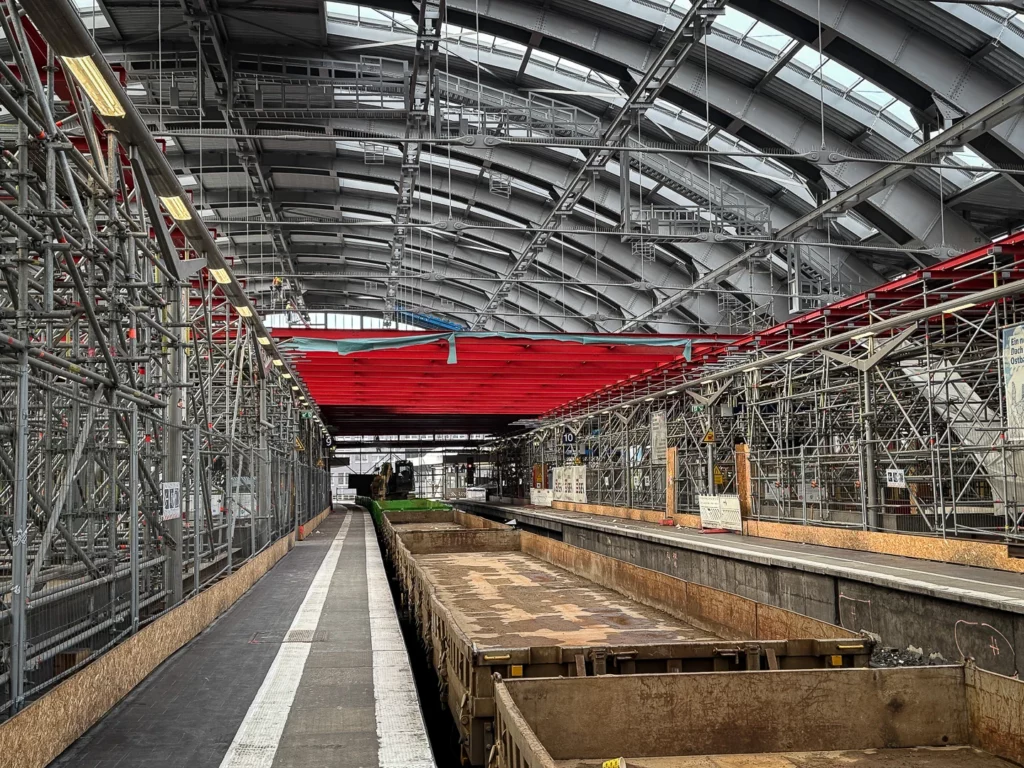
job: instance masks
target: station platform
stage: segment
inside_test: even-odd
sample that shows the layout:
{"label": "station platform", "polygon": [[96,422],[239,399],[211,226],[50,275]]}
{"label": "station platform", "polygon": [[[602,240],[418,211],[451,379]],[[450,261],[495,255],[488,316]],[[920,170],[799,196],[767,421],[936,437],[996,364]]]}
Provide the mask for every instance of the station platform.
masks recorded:
{"label": "station platform", "polygon": [[52,764],[64,768],[285,768],[316,768],[340,765],[367,768],[435,768],[408,657],[370,516],[361,507],[338,505],[314,533],[287,555],[219,620],[160,667]]}
{"label": "station platform", "polygon": [[497,520],[515,520],[524,529],[557,537],[566,543],[785,608],[851,629],[872,632],[896,648],[912,646],[940,654],[950,662],[976,653],[980,662],[991,661],[995,672],[1016,674],[1016,658],[1024,659],[1024,574],[936,561],[728,533],[706,534],[694,529],[661,526],[651,522],[542,507],[458,501],[459,508]]}

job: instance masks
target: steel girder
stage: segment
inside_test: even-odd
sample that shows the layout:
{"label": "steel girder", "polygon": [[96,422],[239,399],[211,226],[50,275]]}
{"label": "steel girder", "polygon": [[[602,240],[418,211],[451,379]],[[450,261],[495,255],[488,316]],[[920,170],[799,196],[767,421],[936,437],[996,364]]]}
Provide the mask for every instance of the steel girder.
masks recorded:
{"label": "steel girder", "polygon": [[[837,284],[853,286],[871,285],[881,280],[880,275],[841,248],[834,246],[827,248],[813,246],[816,240],[824,241],[824,233],[819,237],[808,237],[808,248],[804,259],[805,265],[813,268],[830,282],[829,274],[833,274]],[[452,154],[463,159],[484,158],[483,163],[497,164],[504,170],[514,174],[522,173],[540,181],[557,186],[560,180],[564,186],[566,173],[563,164],[549,162],[550,172],[541,176],[535,170],[536,164],[542,161],[530,154],[528,166],[521,163],[522,152],[508,146],[477,149],[462,147],[452,147]],[[650,175],[651,170],[657,173],[659,182],[684,194],[699,199],[704,176],[689,159],[681,158],[683,162],[648,154],[640,160]],[[392,121],[347,119],[331,121],[333,128],[364,130],[368,133],[400,135]],[[793,215],[775,206],[771,208],[773,224],[783,226],[793,220]],[[682,242],[673,244],[677,248],[704,256],[709,250],[707,246]],[[729,246],[713,245],[712,249],[719,251],[728,259],[731,255]],[[719,183],[723,175],[716,167],[712,172],[712,183]],[[734,284],[745,285],[744,268],[739,267],[740,277],[734,279]],[[274,140],[270,139],[263,142],[265,146],[275,145]],[[741,183],[730,180],[731,185],[743,189]],[[587,191],[587,198],[601,197]],[[716,257],[710,261],[719,264],[724,262]],[[743,194],[757,195],[747,189]],[[700,136],[690,136],[691,140],[697,141]],[[279,141],[276,145],[283,146],[288,142]]]}
{"label": "steel girder", "polygon": [[[550,30],[558,26],[556,23],[554,27],[548,23],[553,19],[558,23],[558,17],[549,10],[546,16],[545,28],[545,35],[557,38],[558,40],[558,36],[557,32],[549,35]],[[712,40],[712,45],[714,49],[719,42],[717,37]],[[468,5],[465,3],[463,3],[463,9],[462,9],[464,13],[468,12]],[[565,42],[574,42],[562,36],[561,39]],[[894,216],[898,216],[898,212],[894,209]],[[517,4],[521,9],[523,4]],[[605,52],[602,45],[602,53]],[[602,40],[607,39],[606,37],[602,37]],[[576,29],[579,29],[579,24],[578,24]],[[574,19],[578,22],[579,22],[579,19]],[[713,91],[714,89],[714,83],[713,85]],[[900,206],[894,206],[897,208]],[[492,16],[495,14],[490,14]]]}
{"label": "steel girder", "polygon": [[[565,276],[567,280],[584,286],[595,270],[596,263],[579,255],[594,251],[602,257],[597,264],[624,269],[624,274],[641,283],[645,292],[659,285],[677,284],[685,273],[656,262],[645,264],[634,272],[625,268],[623,253],[629,254],[629,262],[635,261],[628,249],[615,236],[587,234],[575,238],[579,244],[575,250],[570,247],[561,252],[556,248],[549,248],[537,263],[545,269]],[[297,211],[304,209],[314,212],[346,207],[346,196],[341,194],[290,189],[279,184],[274,196],[284,210]],[[601,294],[609,303],[618,305],[629,317],[651,309],[655,302],[643,293],[631,290],[609,288]],[[717,325],[719,316],[715,300],[706,294],[694,297],[681,308],[696,316],[700,324]],[[488,231],[486,241],[509,252],[521,246],[524,236],[518,229]],[[350,210],[387,216],[389,202],[373,194],[362,193],[359,202]],[[464,254],[465,259],[485,263],[496,273],[503,272],[507,264],[506,260],[473,252]],[[211,191],[206,193],[207,202],[216,209],[232,201],[245,203],[226,191]],[[515,200],[512,208],[524,219],[534,214],[539,206],[533,201]],[[478,192],[478,185],[454,180],[454,192],[470,196]],[[767,275],[758,275],[757,288],[766,295],[772,293],[772,286]],[[413,219],[429,225],[436,223],[427,211],[413,210]],[[709,256],[719,252],[712,247],[706,246]],[[447,191],[447,178],[437,191]],[[599,310],[595,307],[581,314],[588,314]],[[493,223],[481,217],[476,218],[483,223]],[[367,229],[367,236],[373,237],[373,229]],[[736,290],[749,289],[745,284]]]}
{"label": "steel girder", "polygon": [[423,141],[433,135],[440,120],[440,101],[435,74],[443,28],[446,22],[445,0],[420,0],[418,5],[415,50],[406,85],[405,104],[406,120],[400,172],[397,189],[397,202],[392,240],[392,252],[386,291],[387,310],[384,316],[384,326],[389,328],[396,322],[395,311],[397,297],[398,275],[403,265],[415,192],[419,182]]}
{"label": "steel girder", "polygon": [[[617,264],[610,260],[599,260],[596,264],[601,266],[600,272],[594,269],[595,262],[586,260],[569,248],[564,254],[550,253],[537,263],[557,279],[561,274],[567,282],[583,285],[590,275],[610,281],[622,281],[622,277],[639,277],[616,271]],[[458,233],[434,238],[419,249],[464,263],[481,265],[494,275],[500,274],[507,263],[506,259],[494,254],[469,249],[477,242],[466,239],[458,240]],[[598,318],[589,318],[592,314],[608,310],[608,305],[622,300],[635,314],[655,306],[653,299],[635,290],[618,289],[613,286],[601,292],[601,300],[590,303],[581,300],[569,303],[569,307],[589,322],[601,322]],[[286,195],[282,191],[282,208],[288,211],[305,209],[322,214],[324,209],[338,204],[341,198],[331,193],[296,192]],[[522,236],[514,230],[499,230],[490,232],[489,245],[508,251],[522,241]],[[390,199],[375,197],[360,198],[359,212],[386,216],[392,203]],[[317,256],[329,259],[344,255],[348,245],[336,243],[323,243],[318,249]],[[351,235],[366,238],[378,238],[382,244],[386,242],[385,229],[357,228],[345,230]],[[713,300],[702,295],[682,308],[693,312],[714,310]],[[556,297],[556,287],[535,287],[531,290],[539,291],[556,304],[565,303],[565,297]],[[215,207],[229,202],[229,193],[209,192],[207,197]],[[616,239],[603,236],[598,238],[598,253],[604,243],[622,246]],[[419,221],[419,213],[414,210],[412,220]],[[665,324],[669,330],[679,330],[670,324]],[[307,253],[311,250],[307,244],[303,250]],[[431,223],[430,217],[425,217],[425,223]],[[559,306],[560,315],[566,307]],[[510,297],[512,304],[518,300]]]}
{"label": "steel girder", "polygon": [[[290,275],[294,272],[295,266],[287,238],[277,224],[278,214],[270,198],[270,187],[261,170],[259,143],[243,137],[250,130],[248,122],[233,112],[233,64],[225,40],[224,23],[215,0],[179,0],[183,15],[187,22],[204,72],[216,91],[215,103],[229,132],[238,135],[235,139],[238,155],[246,172],[246,176],[284,271]],[[297,308],[302,309],[302,287],[292,278],[292,295]],[[204,50],[204,39],[209,40],[214,62]],[[204,38],[204,27],[207,31]]]}
{"label": "steel girder", "polygon": [[[1003,94],[1015,82],[1012,77],[984,69],[978,62],[984,58],[985,48],[970,58],[921,29],[913,26],[896,12],[864,1],[816,0],[775,0],[768,5],[750,0],[736,0],[736,5],[806,43],[813,43],[805,35],[809,31],[816,33],[819,9],[822,27],[834,34],[823,50],[829,56],[836,55],[854,70],[870,77],[930,119],[934,125],[941,126],[958,117],[974,112]],[[1024,124],[1014,122],[1000,125],[972,144],[980,154],[996,164],[1020,164],[1024,155]],[[1008,39],[1000,45],[1014,45],[1013,36],[995,35],[994,40]],[[944,8],[943,12],[959,13],[961,9]],[[977,11],[971,11],[963,16],[978,17]],[[845,45],[833,45],[837,38]],[[1023,43],[1017,52],[1024,53]]]}
{"label": "steel girder", "polygon": [[[562,164],[508,147],[477,149],[456,146],[451,148],[452,157],[465,161],[477,161],[552,188],[564,188],[571,172]],[[394,178],[394,166],[366,166],[362,163],[332,159],[328,161],[329,167],[307,150],[298,155],[287,153],[287,142],[266,140],[263,156],[263,172],[282,166],[313,171],[349,172],[354,176]],[[642,265],[642,261],[625,246],[602,236],[602,253],[609,253],[635,275],[644,274],[645,280],[656,285],[679,281],[676,274],[659,275],[658,265]],[[588,224],[587,204],[596,204],[614,213],[620,206],[617,182],[606,174],[593,189],[588,189],[584,201],[575,211],[577,218]],[[728,245],[712,243],[673,243],[671,248],[685,252],[706,270],[711,270],[736,254]],[[517,198],[508,199],[491,193],[481,186],[465,192],[463,200],[481,196],[490,208],[504,211],[525,221],[534,214],[516,209]],[[201,160],[204,167],[226,168],[230,159],[222,150],[203,151],[202,159],[189,154],[182,157],[180,166],[196,174]],[[378,121],[346,120],[340,124],[349,129],[363,129],[368,133],[392,132],[399,137],[395,124]],[[742,268],[733,283],[745,288],[751,283],[760,294],[773,293],[771,284],[762,274],[749,278]],[[684,168],[666,160],[653,166],[669,180],[675,178],[682,189]],[[846,281],[853,285],[872,284],[880,279],[874,271],[862,269],[850,275]],[[592,237],[567,233],[566,239],[579,241],[583,248],[591,248]],[[716,323],[717,310],[712,307],[713,315],[698,314],[702,321],[711,325]],[[451,173],[460,176],[469,176],[465,170],[456,168]],[[837,262],[843,260],[841,249],[835,249]],[[825,255],[819,255],[820,262],[825,262]],[[783,215],[780,220],[787,221],[790,217]],[[284,185],[274,184],[280,190]],[[336,154],[332,146],[329,152]]]}
{"label": "steel girder", "polygon": [[[465,169],[456,167],[451,170],[452,183],[449,187],[447,172],[421,174],[420,186],[441,197],[450,197],[462,204],[480,202],[487,208],[524,222],[536,220],[545,201],[524,194],[507,198],[492,193]],[[611,235],[576,234],[568,232],[560,237],[584,251],[593,250],[623,267],[632,276],[656,287],[679,282],[681,276],[676,268],[667,267],[659,261],[644,262],[616,237]],[[325,172],[343,177],[382,179],[397,182],[398,172],[394,165],[366,166],[348,156],[320,159],[276,154],[264,156],[269,169],[288,175],[294,169]],[[728,246],[712,243],[685,244],[687,252],[701,254],[695,260],[703,270],[711,270],[735,254]],[[615,212],[621,205],[618,187],[612,179],[591,185],[585,202]],[[555,186],[564,178],[565,171],[559,165],[536,158],[527,165],[531,177]],[[767,295],[776,292],[768,274],[758,273],[736,277],[734,284]],[[700,303],[691,303],[688,309],[709,325],[717,324],[717,310],[712,303],[704,307],[705,313],[698,312]],[[274,183],[283,205],[291,202],[286,189],[306,189],[304,185],[291,185],[278,178]],[[584,202],[575,210],[579,226],[593,226],[594,218],[588,216],[588,206]],[[610,295],[614,303],[634,313],[640,309],[631,297]],[[558,264],[562,257],[557,246],[552,246],[545,263],[562,271]],[[514,162],[515,153],[505,148],[502,152],[488,153],[488,157],[509,163]],[[585,285],[589,276],[580,277],[585,265],[581,264],[568,277]],[[502,241],[512,249],[516,248],[514,237],[523,237],[512,231],[513,237]],[[443,204],[434,220],[446,219]],[[344,206],[346,194],[341,192],[338,203]],[[487,224],[486,216],[476,216],[477,221]],[[214,155],[213,159],[216,163],[224,155]],[[477,232],[476,237],[488,237],[485,233]],[[699,271],[693,268],[688,271],[691,276]],[[190,168],[187,156],[182,162]]]}
{"label": "steel girder", "polygon": [[[820,123],[793,111],[791,104],[783,104],[719,72],[709,71],[706,83],[704,68],[692,63],[683,63],[664,97],[689,110],[709,100],[714,120],[728,120],[733,133],[747,127],[769,143],[796,153],[820,152],[822,136]],[[577,17],[565,16],[537,6],[511,0],[489,0],[480,11],[485,12],[494,30],[503,25],[522,30],[543,28],[544,37],[569,47],[562,55],[571,55],[569,50],[589,51],[588,64],[615,76],[625,72],[642,70],[652,54],[651,45]],[[923,243],[940,245],[938,201],[919,185],[905,180],[871,201],[872,206],[897,223],[913,238]],[[955,212],[945,211],[945,243],[964,249],[974,246],[981,235]],[[872,164],[845,162],[830,167],[825,173],[839,190],[869,176],[876,169]],[[825,145],[831,150],[853,155],[861,154],[861,150],[835,132],[825,129]],[[454,0],[448,7],[470,13],[474,5],[469,0]],[[752,144],[759,140],[751,134]]]}

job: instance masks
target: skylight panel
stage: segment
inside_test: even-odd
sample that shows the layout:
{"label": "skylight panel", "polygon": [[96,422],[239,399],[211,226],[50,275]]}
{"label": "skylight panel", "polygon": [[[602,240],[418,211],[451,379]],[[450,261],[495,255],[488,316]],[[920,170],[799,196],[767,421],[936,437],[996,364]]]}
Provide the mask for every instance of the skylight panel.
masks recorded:
{"label": "skylight panel", "polygon": [[826,59],[821,68],[821,74],[826,78],[846,88],[850,88],[856,84],[861,78],[855,73],[847,67],[832,59]]}
{"label": "skylight panel", "polygon": [[346,189],[392,193],[395,189],[394,185],[386,183],[376,182],[360,179],[347,178],[339,177],[339,189]]}
{"label": "skylight panel", "polygon": [[760,21],[758,21],[745,37],[767,46],[775,50],[781,50],[794,41],[793,38],[786,34]]}
{"label": "skylight panel", "polygon": [[558,57],[552,55],[546,52],[536,48],[534,48],[531,54],[531,62],[536,61],[542,62],[553,68],[558,64]]}
{"label": "skylight panel", "polygon": [[334,2],[328,1],[326,4],[326,11],[328,16],[333,18],[352,19],[358,20],[359,16],[360,6],[350,3]]}
{"label": "skylight panel", "polygon": [[74,0],[74,5],[88,30],[104,29],[109,27],[109,22],[99,6],[98,0]]}
{"label": "skylight panel", "polygon": [[815,49],[803,44],[793,57],[793,61],[798,62],[811,70],[812,73],[817,71],[823,60],[818,51]]}
{"label": "skylight panel", "polygon": [[912,114],[910,107],[906,104],[899,100],[894,100],[884,111],[889,115],[895,118],[912,130],[918,130],[918,125]]}
{"label": "skylight panel", "polygon": [[889,105],[893,100],[893,96],[883,89],[867,80],[861,79],[850,91],[878,108],[883,108]]}
{"label": "skylight panel", "polygon": [[741,37],[745,36],[757,23],[756,19],[737,9],[732,6],[727,6],[724,14],[718,17],[714,23],[714,28],[725,28],[737,34]]}
{"label": "skylight panel", "polygon": [[562,58],[558,60],[556,68],[560,70],[567,71],[584,76],[589,75],[590,69],[566,58]]}

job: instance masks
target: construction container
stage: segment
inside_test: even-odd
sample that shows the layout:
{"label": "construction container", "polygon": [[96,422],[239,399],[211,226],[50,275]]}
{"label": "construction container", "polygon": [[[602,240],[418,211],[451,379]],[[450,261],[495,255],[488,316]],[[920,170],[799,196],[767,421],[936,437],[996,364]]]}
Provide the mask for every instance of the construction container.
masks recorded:
{"label": "construction container", "polygon": [[382,532],[405,600],[440,679],[442,700],[450,707],[462,735],[466,758],[481,765],[493,740],[493,672],[506,677],[578,676],[693,671],[865,666],[873,645],[862,635],[776,607],[687,581],[463,513],[455,518],[466,529],[399,531],[402,519],[390,514],[382,517]]}
{"label": "construction container", "polygon": [[967,666],[875,669],[799,670],[507,680],[495,679],[497,740],[489,752],[488,768],[599,768],[608,761],[617,768],[756,768],[1003,768],[1024,762],[1024,682]]}

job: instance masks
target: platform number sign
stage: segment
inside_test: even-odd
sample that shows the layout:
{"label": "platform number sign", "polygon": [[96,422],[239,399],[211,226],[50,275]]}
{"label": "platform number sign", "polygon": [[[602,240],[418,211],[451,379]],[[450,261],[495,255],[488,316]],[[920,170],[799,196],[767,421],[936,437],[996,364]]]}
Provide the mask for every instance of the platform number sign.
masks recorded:
{"label": "platform number sign", "polygon": [[905,470],[901,469],[893,469],[891,468],[886,470],[886,484],[888,488],[904,489],[907,487],[906,480]]}
{"label": "platform number sign", "polygon": [[162,506],[162,520],[166,521],[181,518],[181,486],[180,482],[161,482]]}
{"label": "platform number sign", "polygon": [[578,454],[577,435],[569,427],[565,427],[563,433],[562,441],[564,452],[566,458],[575,458]]}

